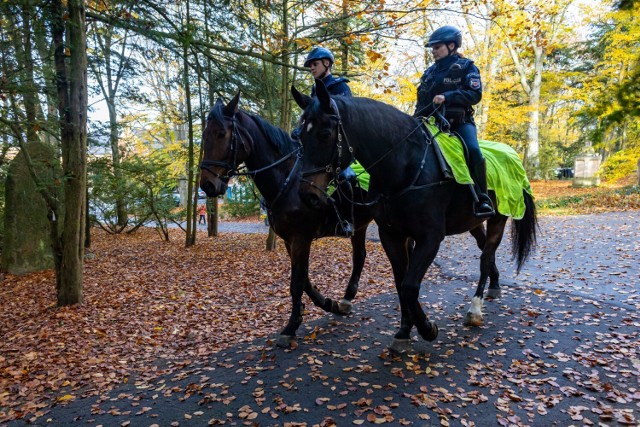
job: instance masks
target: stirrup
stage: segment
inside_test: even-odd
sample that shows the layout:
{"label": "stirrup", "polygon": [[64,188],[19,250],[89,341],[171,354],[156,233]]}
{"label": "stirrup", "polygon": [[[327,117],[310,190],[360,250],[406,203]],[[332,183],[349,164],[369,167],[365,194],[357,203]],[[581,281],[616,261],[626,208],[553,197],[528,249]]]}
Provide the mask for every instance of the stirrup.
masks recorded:
{"label": "stirrup", "polygon": [[495,215],[495,211],[489,198],[486,194],[481,193],[478,198],[478,200],[473,203],[473,213],[475,217],[480,218],[487,218],[491,217]]}

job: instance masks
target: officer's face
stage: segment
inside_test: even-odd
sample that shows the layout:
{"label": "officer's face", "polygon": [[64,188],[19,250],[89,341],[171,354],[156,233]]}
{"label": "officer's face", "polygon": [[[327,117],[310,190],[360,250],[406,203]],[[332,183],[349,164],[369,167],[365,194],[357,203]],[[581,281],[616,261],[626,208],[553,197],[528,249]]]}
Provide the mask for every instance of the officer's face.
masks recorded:
{"label": "officer's face", "polygon": [[324,60],[314,60],[310,62],[309,67],[311,73],[313,77],[317,79],[321,79],[324,75],[327,70],[328,66],[328,61]]}
{"label": "officer's face", "polygon": [[432,55],[435,61],[436,61],[447,56],[448,56],[449,52],[445,43],[439,43],[432,46]]}

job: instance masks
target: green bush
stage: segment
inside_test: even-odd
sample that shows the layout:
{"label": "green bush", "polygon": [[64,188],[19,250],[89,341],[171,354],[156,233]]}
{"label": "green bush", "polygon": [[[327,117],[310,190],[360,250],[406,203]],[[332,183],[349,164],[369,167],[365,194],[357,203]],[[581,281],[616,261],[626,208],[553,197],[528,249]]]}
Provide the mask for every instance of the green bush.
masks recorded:
{"label": "green bush", "polygon": [[238,218],[256,215],[260,213],[259,193],[253,181],[246,176],[237,176],[233,185],[229,187],[227,196],[221,210],[221,217],[226,218],[224,217]]}
{"label": "green bush", "polygon": [[222,218],[239,218],[251,216],[258,215],[260,208],[258,199],[255,199],[246,201],[248,200],[238,201],[228,200],[222,205],[221,214]]}
{"label": "green bush", "polygon": [[603,180],[614,182],[630,175],[638,168],[637,163],[640,158],[640,147],[632,147],[618,152],[609,157],[601,166],[600,171],[600,175]]}

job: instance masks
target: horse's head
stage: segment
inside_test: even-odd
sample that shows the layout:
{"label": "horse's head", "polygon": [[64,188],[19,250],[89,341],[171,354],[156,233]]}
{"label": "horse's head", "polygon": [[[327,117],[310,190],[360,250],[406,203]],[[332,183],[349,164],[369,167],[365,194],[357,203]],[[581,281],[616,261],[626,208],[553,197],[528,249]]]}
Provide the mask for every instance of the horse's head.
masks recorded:
{"label": "horse's head", "polygon": [[344,137],[344,132],[337,104],[330,96],[322,81],[315,80],[317,99],[302,94],[293,87],[291,89],[294,98],[297,103],[304,111],[300,121],[300,138],[304,149],[303,164],[303,178],[299,191],[301,197],[309,206],[317,208],[326,205],[327,201],[326,191],[331,181],[337,178],[341,170],[349,166],[353,159],[352,151]]}
{"label": "horse's head", "polygon": [[206,125],[203,134],[203,158],[200,164],[201,171],[200,188],[210,197],[215,197],[221,195],[226,191],[229,179],[236,173],[238,167],[248,155],[248,148],[238,129],[237,122],[239,113],[238,106],[240,94],[238,93],[226,106],[221,99],[217,100],[208,115]]}

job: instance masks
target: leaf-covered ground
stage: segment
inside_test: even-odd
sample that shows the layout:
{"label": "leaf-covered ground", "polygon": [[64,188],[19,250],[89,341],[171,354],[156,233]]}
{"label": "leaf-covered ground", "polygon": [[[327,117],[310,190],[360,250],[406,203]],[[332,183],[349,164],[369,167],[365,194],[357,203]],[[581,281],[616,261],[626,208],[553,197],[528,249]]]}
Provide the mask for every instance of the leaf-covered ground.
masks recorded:
{"label": "leaf-covered ground", "polygon": [[617,211],[640,210],[640,187],[632,185],[637,183],[637,176],[630,176],[625,179],[614,183],[604,182],[600,187],[572,187],[572,180],[540,180],[531,182],[532,187],[539,213],[546,215],[566,215],[599,213]]}
{"label": "leaf-covered ground", "polygon": [[[291,307],[288,293],[289,263],[282,243],[275,252],[264,252],[264,235],[223,234],[210,240],[201,232],[196,247],[184,249],[182,232],[173,230],[171,242],[162,242],[154,231],[144,230],[133,235],[110,236],[95,229],[85,268],[84,304],[60,309],[55,306],[55,279],[52,271],[19,276],[5,275],[0,285],[0,423],[15,419],[44,420],[52,405],[63,405],[87,396],[101,395],[117,385],[131,384],[141,389],[163,376],[190,365],[204,363],[221,350],[258,339],[268,343],[286,322]],[[311,264],[312,280],[326,296],[340,299],[350,271],[350,252],[348,240],[326,239],[314,243]],[[368,255],[356,304],[364,298],[394,292],[388,261],[378,243],[367,242]],[[629,345],[621,335],[602,333],[602,348],[589,351],[586,363],[598,367],[610,360],[603,356],[614,352],[614,361],[627,357],[637,358],[637,346]],[[567,181],[533,182],[536,199],[591,193],[593,189],[573,189]],[[626,272],[612,269],[602,261],[577,279],[578,283],[610,277],[626,279]],[[634,425],[638,418],[623,411],[617,412],[595,405],[575,409],[577,422],[581,411],[604,410],[603,420],[616,419],[623,424]],[[588,373],[570,370],[565,373],[591,388],[615,388]],[[547,280],[553,281],[564,274],[577,274],[576,270],[556,259],[561,265],[547,273]],[[306,299],[305,323],[326,315]],[[480,377],[470,372],[479,383],[496,381],[502,370],[482,365],[494,373]],[[527,310],[515,313],[525,325],[545,314]],[[631,386],[620,399],[640,399],[640,388]],[[547,223],[547,233],[564,233],[560,223]],[[616,209],[603,197],[598,197],[598,209]],[[637,316],[622,316],[620,321],[627,325],[637,324]],[[477,393],[464,398],[472,402],[483,397]],[[637,379],[638,372],[624,371],[624,375]],[[567,325],[573,321],[572,313],[564,314]],[[548,341],[539,345],[551,349],[556,343]],[[587,313],[576,317],[595,322]],[[368,422],[382,422],[383,417],[372,417]],[[422,397],[433,404],[434,394]],[[472,338],[465,346],[479,346]],[[428,274],[432,277],[439,272],[433,267]],[[523,365],[511,369],[532,369]],[[503,357],[500,348],[491,348]],[[505,396],[507,403],[516,397]],[[450,314],[458,324],[457,314]],[[548,405],[534,411],[545,411]]]}
{"label": "leaf-covered ground", "polygon": [[[154,230],[143,230],[133,235],[107,235],[95,229],[89,258],[86,262],[82,306],[56,308],[54,275],[52,271],[21,276],[6,275],[0,286],[0,422],[25,416],[29,418],[41,415],[49,405],[99,393],[134,377],[136,382],[151,381],[167,370],[196,359],[204,360],[207,356],[237,343],[272,336],[284,325],[290,311],[290,298],[288,294],[289,262],[282,241],[275,252],[264,252],[264,235],[223,234],[211,241],[202,232],[195,247],[184,249],[183,233],[173,230],[171,242],[161,242]],[[325,239],[315,242],[312,251],[312,281],[325,295],[337,299],[341,298],[350,270],[350,245],[347,239]],[[390,269],[379,244],[367,242],[368,257],[361,280],[360,295],[372,295],[392,291]],[[306,299],[307,321],[324,315]]]}

